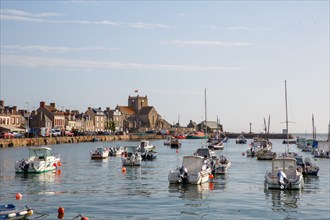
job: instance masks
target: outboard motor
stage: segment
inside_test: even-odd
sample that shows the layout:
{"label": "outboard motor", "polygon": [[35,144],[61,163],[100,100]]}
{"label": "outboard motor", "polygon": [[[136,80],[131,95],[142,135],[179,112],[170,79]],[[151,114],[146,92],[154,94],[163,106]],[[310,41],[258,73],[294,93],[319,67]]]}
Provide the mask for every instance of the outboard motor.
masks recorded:
{"label": "outboard motor", "polygon": [[288,180],[286,174],[281,170],[277,173],[277,177],[278,183],[281,189],[284,189],[287,184],[288,184]]}
{"label": "outboard motor", "polygon": [[188,169],[186,167],[182,166],[180,169],[180,173],[179,178],[180,176],[179,182],[185,183],[189,183],[189,178]]}
{"label": "outboard motor", "polygon": [[23,173],[27,173],[29,168],[29,162],[24,160],[23,159],[19,167],[21,169],[25,172]]}

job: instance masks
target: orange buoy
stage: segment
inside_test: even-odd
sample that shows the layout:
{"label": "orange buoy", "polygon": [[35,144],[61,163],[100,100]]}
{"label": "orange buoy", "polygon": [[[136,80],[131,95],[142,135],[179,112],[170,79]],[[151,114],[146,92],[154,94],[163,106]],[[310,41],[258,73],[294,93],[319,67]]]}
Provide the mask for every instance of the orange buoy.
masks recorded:
{"label": "orange buoy", "polygon": [[57,163],[57,166],[61,166],[61,162],[59,160]]}
{"label": "orange buoy", "polygon": [[22,194],[20,193],[16,193],[15,198],[16,196],[16,200],[21,200],[22,198]]}
{"label": "orange buoy", "polygon": [[63,207],[59,207],[58,210],[58,214],[63,214],[64,216],[64,208]]}
{"label": "orange buoy", "polygon": [[63,219],[64,218],[64,214],[60,214],[59,212],[58,217],[58,219]]}
{"label": "orange buoy", "polygon": [[126,173],[126,167],[122,167],[122,173]]}
{"label": "orange buoy", "polygon": [[82,220],[89,220],[89,218],[85,216],[80,219]]}
{"label": "orange buoy", "polygon": [[214,177],[215,176],[211,173],[209,176],[210,179],[213,179]]}

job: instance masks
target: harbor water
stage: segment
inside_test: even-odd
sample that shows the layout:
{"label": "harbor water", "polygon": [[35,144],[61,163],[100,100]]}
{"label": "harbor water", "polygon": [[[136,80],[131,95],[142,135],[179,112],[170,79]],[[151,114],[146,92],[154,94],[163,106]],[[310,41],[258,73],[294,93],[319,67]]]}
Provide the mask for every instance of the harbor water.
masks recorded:
{"label": "harbor water", "polygon": [[[60,172],[31,175],[14,174],[14,162],[23,158],[27,158],[28,148],[24,147],[0,149],[0,204],[6,204],[10,203],[20,206],[28,205],[34,209],[35,213],[30,219],[58,219],[57,211],[60,206],[64,207],[65,211],[64,219],[74,219],[79,213],[91,219],[237,219],[330,219],[330,159],[318,159],[314,161],[320,168],[318,177],[305,177],[305,186],[303,190],[295,191],[265,190],[264,185],[264,177],[266,170],[271,168],[271,161],[261,161],[243,155],[251,140],[246,144],[236,144],[234,138],[225,144],[225,149],[216,153],[226,155],[232,164],[226,176],[216,176],[211,182],[196,186],[192,185],[185,186],[168,184],[168,172],[181,164],[183,156],[192,154],[197,148],[202,146],[204,140],[190,140],[186,139],[178,150],[163,145],[163,140],[150,140],[151,144],[155,145],[159,155],[155,161],[143,161],[141,167],[126,167],[126,172],[122,172],[121,157],[110,157],[104,160],[90,160],[90,151],[97,146],[114,147],[119,146],[138,145],[140,142],[126,142],[122,141],[69,144],[61,144],[52,146],[54,154],[61,154],[61,167]],[[286,146],[282,144],[282,140],[271,140],[273,144],[273,151],[280,153],[285,151]],[[302,152],[294,145],[290,145],[290,150],[296,152],[305,157],[313,157],[310,153]],[[23,196],[22,200],[15,200],[15,194],[20,192]]]}

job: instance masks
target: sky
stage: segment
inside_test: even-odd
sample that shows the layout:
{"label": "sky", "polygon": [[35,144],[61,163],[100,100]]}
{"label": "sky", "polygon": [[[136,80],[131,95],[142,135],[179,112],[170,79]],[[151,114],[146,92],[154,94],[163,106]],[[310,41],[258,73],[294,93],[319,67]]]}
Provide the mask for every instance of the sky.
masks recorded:
{"label": "sky", "polygon": [[285,127],[286,114],[285,105],[285,79],[287,83],[287,89],[289,128],[289,133],[312,133],[312,115],[314,115],[316,132],[327,133],[329,118],[329,1],[26,1],[1,0],[1,52],[0,97],[6,105],[33,110],[38,108],[40,101],[55,102],[57,108],[84,111],[89,107],[114,108],[118,105],[127,105],[128,96],[148,96],[149,106],[154,106],[160,115],[170,123],[178,122],[185,127],[192,120],[198,123],[205,119],[212,121],[219,119],[225,131],[232,132],[249,132],[251,122],[253,132],[260,132],[264,130],[264,120],[270,118],[270,133],[282,132]]}

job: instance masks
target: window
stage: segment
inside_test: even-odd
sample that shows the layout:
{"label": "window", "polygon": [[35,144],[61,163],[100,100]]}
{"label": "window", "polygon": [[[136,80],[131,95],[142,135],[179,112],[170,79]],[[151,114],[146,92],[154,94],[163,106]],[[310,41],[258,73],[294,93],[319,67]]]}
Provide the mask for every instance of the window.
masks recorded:
{"label": "window", "polygon": [[19,117],[17,117],[16,120],[16,124],[19,124]]}
{"label": "window", "polygon": [[11,120],[11,124],[15,124],[15,118],[12,117]]}

